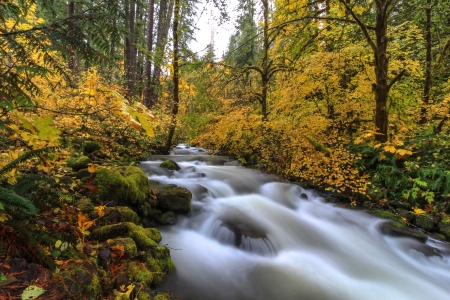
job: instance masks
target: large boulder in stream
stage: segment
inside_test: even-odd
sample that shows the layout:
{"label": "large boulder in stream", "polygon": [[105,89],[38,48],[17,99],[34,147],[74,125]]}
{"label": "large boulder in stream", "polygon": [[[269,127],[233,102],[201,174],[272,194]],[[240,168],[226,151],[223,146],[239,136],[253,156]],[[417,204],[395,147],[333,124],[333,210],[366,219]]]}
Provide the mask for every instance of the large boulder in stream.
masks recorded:
{"label": "large boulder in stream", "polygon": [[408,227],[404,224],[400,222],[384,222],[380,227],[381,232],[384,234],[396,237],[409,237],[417,240],[424,243],[426,242],[428,238],[427,235],[417,230],[412,229]]}
{"label": "large boulder in stream", "polygon": [[176,162],[171,160],[164,160],[160,165],[161,168],[167,168],[167,169],[176,171],[180,170],[180,168]]}
{"label": "large boulder in stream", "polygon": [[158,200],[159,206],[165,209],[170,211],[189,212],[191,208],[191,204],[192,194],[188,189],[174,185],[169,184],[164,186],[163,188],[158,191],[156,195]]}

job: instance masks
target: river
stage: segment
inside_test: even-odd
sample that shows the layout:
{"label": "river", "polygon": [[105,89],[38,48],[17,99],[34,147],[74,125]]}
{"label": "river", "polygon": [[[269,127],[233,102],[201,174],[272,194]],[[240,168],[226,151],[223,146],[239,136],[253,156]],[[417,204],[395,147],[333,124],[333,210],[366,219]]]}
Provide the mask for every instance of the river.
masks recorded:
{"label": "river", "polygon": [[[378,228],[385,221],[361,211],[343,208],[327,202],[313,190],[306,190],[296,185],[276,181],[273,177],[242,167],[227,157],[206,155],[204,149],[179,145],[171,156],[155,156],[141,164],[142,169],[148,173],[150,179],[165,184],[173,184],[189,189],[193,195],[191,212],[186,216],[178,216],[177,225],[160,228],[163,238],[162,243],[171,247],[171,256],[177,268],[176,273],[168,277],[161,289],[169,289],[181,300],[281,300],[340,299],[344,300],[389,299],[450,299],[450,253],[446,245],[430,238],[425,244],[410,238],[400,238],[383,235]],[[166,158],[176,161],[182,169],[177,172],[159,168],[159,164]]]}

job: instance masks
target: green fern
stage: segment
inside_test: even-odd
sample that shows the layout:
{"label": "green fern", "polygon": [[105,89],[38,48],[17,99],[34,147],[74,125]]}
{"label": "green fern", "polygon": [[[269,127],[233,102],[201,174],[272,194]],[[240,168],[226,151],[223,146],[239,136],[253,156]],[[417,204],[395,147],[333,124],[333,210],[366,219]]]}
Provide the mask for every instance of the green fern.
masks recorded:
{"label": "green fern", "polygon": [[37,209],[31,201],[27,198],[21,196],[17,194],[12,190],[0,187],[0,202],[8,213],[15,215],[37,215]]}

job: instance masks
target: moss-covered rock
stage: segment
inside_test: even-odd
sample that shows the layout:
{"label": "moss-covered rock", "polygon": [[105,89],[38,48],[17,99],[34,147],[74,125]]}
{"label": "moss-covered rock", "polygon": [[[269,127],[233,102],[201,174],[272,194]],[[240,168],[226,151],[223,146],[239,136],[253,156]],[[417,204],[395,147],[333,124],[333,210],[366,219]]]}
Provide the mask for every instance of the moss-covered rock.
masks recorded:
{"label": "moss-covered rock", "polygon": [[388,219],[395,221],[397,221],[400,219],[393,213],[385,210],[379,209],[375,209],[368,212],[371,214],[377,216],[381,218]]}
{"label": "moss-covered rock", "polygon": [[409,222],[412,223],[415,217],[415,214],[412,212],[405,209],[399,208],[397,208],[396,211],[400,217],[401,217],[405,219]]}
{"label": "moss-covered rock", "polygon": [[176,223],[176,216],[174,212],[173,211],[169,211],[159,215],[156,219],[158,223],[165,225],[172,225]]}
{"label": "moss-covered rock", "polygon": [[153,274],[153,284],[160,284],[165,275],[174,271],[175,271],[175,266],[170,256],[170,251],[166,246],[161,246],[152,249],[146,259],[147,264],[149,269]]}
{"label": "moss-covered rock", "polygon": [[440,234],[444,235],[447,241],[450,241],[450,216],[447,215],[442,217],[438,225],[438,229]]}
{"label": "moss-covered rock", "polygon": [[69,262],[65,268],[58,274],[63,282],[60,283],[64,284],[67,295],[67,299],[85,299],[92,300],[101,299],[103,290],[100,278],[101,275],[96,266],[89,261],[85,261],[83,262]]}
{"label": "moss-covered rock", "polygon": [[416,215],[415,218],[414,223],[415,221],[415,225],[427,231],[432,231],[437,223],[436,220],[436,218],[430,215],[426,214],[421,214],[423,215]]}
{"label": "moss-covered rock", "polygon": [[166,168],[170,170],[174,170],[176,171],[180,170],[180,168],[177,163],[171,160],[164,160],[160,165],[161,168]]}
{"label": "moss-covered rock", "polygon": [[166,185],[163,190],[158,191],[157,196],[159,204],[163,208],[174,211],[180,211],[189,212],[191,207],[191,203],[192,195],[188,189],[171,185]]}
{"label": "moss-covered rock", "polygon": [[158,229],[154,228],[144,228],[145,231],[147,236],[154,241],[158,243],[162,240],[162,237]]}
{"label": "moss-covered rock", "polygon": [[396,237],[408,237],[413,238],[419,241],[424,243],[428,239],[427,235],[423,234],[423,233],[408,227],[404,224],[400,222],[384,222],[380,227],[381,232],[384,234]]}
{"label": "moss-covered rock", "polygon": [[146,264],[141,262],[131,261],[125,265],[124,271],[125,270],[126,271],[128,276],[133,282],[145,284],[147,286],[151,286],[153,281],[153,273],[149,270],[148,269]]}
{"label": "moss-covered rock", "polygon": [[128,167],[118,170],[113,170],[105,168],[99,169],[96,174],[95,182],[98,188],[98,192],[97,196],[100,200],[107,201],[112,201],[120,203],[135,204],[144,203],[145,200],[150,191],[147,175],[142,170],[137,167]]}
{"label": "moss-covered rock", "polygon": [[68,166],[72,168],[73,170],[73,171],[77,172],[82,169],[86,169],[87,168],[89,163],[91,163],[91,161],[89,157],[85,156],[81,156],[79,157],[73,161],[68,161]]}
{"label": "moss-covered rock", "polygon": [[114,238],[118,236],[122,236],[126,235],[133,239],[139,249],[145,249],[158,246],[157,242],[151,238],[159,239],[154,233],[154,232],[130,222],[125,222],[112,225],[107,225],[99,228],[95,230],[91,233],[91,238],[101,241],[104,241],[108,239]]}
{"label": "moss-covered rock", "polygon": [[135,242],[132,238],[126,237],[122,238],[117,238],[113,239],[108,243],[111,248],[114,249],[114,247],[123,247],[124,251],[124,255],[123,258],[132,258],[136,256],[137,256],[137,247]]}
{"label": "moss-covered rock", "polygon": [[130,208],[126,206],[119,206],[114,208],[119,213],[121,222],[131,222],[137,224],[139,223],[139,218],[136,212],[135,212]]}
{"label": "moss-covered rock", "polygon": [[100,143],[93,141],[87,141],[83,143],[83,147],[82,145],[84,155],[89,155],[95,152],[100,150],[102,147]]}
{"label": "moss-covered rock", "polygon": [[139,168],[134,166],[130,166],[125,168],[125,177],[129,185],[129,192],[128,199],[133,203],[143,203],[149,194],[150,193],[150,189],[147,175]]}

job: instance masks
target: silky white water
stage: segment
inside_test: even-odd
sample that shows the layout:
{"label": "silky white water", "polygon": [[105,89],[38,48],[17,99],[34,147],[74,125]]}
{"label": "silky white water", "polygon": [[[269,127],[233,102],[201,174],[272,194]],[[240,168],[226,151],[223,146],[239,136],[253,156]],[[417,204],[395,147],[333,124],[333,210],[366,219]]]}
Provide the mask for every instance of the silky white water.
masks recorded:
{"label": "silky white water", "polygon": [[178,162],[181,171],[171,171],[157,167],[165,157],[155,157],[141,164],[142,169],[148,173],[150,179],[165,184],[175,184],[189,189],[193,195],[191,212],[185,217],[178,217],[177,225],[160,228],[163,238],[162,244],[167,244],[171,249],[171,255],[177,270],[160,289],[170,289],[181,300],[246,300],[353,299],[357,300],[368,299],[450,299],[450,257],[447,246],[431,239],[425,244],[409,238],[390,237],[382,234],[377,227],[384,221],[361,211],[344,209],[324,201],[317,193],[294,185],[275,181],[272,177],[241,167],[226,157],[204,155],[204,150],[180,145],[169,158]]}

